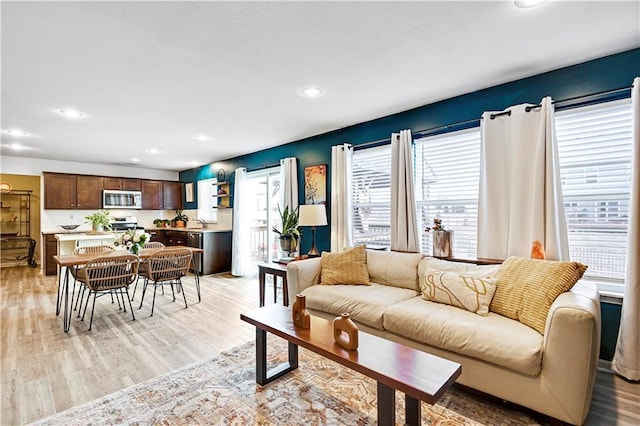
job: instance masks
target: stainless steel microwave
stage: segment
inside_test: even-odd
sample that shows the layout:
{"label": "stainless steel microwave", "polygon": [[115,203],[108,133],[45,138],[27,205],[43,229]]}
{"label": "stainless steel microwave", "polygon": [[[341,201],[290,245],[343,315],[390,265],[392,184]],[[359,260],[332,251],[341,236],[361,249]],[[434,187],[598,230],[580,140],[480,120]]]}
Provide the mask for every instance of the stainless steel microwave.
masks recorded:
{"label": "stainless steel microwave", "polygon": [[103,190],[103,208],[108,209],[108,208],[121,209],[142,209],[142,195],[141,191],[119,190]]}

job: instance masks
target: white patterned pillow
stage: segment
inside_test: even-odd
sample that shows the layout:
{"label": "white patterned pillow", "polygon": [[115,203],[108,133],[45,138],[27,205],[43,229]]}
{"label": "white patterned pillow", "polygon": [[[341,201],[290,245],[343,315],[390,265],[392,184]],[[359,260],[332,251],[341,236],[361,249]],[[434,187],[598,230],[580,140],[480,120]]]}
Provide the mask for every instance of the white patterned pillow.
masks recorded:
{"label": "white patterned pillow", "polygon": [[496,282],[495,278],[471,276],[451,271],[440,271],[429,268],[428,267],[420,283],[423,298],[430,301],[442,303],[462,308],[468,311],[473,312],[485,316],[488,314],[490,304],[496,289]]}

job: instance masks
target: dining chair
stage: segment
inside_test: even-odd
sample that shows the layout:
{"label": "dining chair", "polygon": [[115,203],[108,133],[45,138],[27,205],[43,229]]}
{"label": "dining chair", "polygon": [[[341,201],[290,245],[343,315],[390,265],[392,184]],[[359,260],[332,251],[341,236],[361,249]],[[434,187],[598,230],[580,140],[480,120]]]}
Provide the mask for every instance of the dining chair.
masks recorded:
{"label": "dining chair", "polygon": [[[182,283],[181,278],[188,274],[192,256],[190,249],[183,248],[181,249],[164,249],[150,256],[147,261],[148,267],[147,275],[145,278],[139,310],[143,304],[145,294],[148,286],[151,285],[154,287],[154,293],[151,312],[150,316],[153,316],[157,287],[162,287],[166,285],[170,285],[172,290],[173,300],[176,301],[175,294],[174,284],[182,288]],[[185,308],[188,308],[184,289],[182,289],[183,298],[185,303]]]}
{"label": "dining chair", "polygon": [[[78,309],[78,318],[82,309],[82,300],[86,287],[86,280],[85,265],[80,265],[69,269],[74,281],[71,300],[72,304],[77,282],[79,285],[78,294],[74,306],[74,310]],[[114,247],[107,245],[100,245],[96,246],[86,246],[76,247],[73,252],[74,255],[83,256],[87,256],[99,254],[107,254],[116,251]],[[80,307],[78,308],[78,303],[80,303]],[[113,303],[113,296],[112,301]]]}
{"label": "dining chair", "polygon": [[89,303],[89,299],[92,294],[94,295],[90,322],[88,330],[91,330],[95,307],[96,298],[105,294],[114,292],[122,297],[123,303],[122,309],[126,313],[126,306],[124,303],[124,294],[129,303],[133,321],[135,317],[129,296],[128,288],[137,278],[139,263],[139,257],[135,254],[128,254],[103,256],[90,260],[84,269],[86,276],[86,286],[89,291],[89,295],[87,299],[82,316],[83,321]]}
{"label": "dining chair", "polygon": [[[131,301],[133,301],[137,287],[139,279],[147,276],[148,272],[148,263],[146,259],[141,259],[138,275],[139,275],[134,287],[131,297]],[[150,242],[146,242],[142,249],[164,249],[165,245],[161,242],[157,241]]]}

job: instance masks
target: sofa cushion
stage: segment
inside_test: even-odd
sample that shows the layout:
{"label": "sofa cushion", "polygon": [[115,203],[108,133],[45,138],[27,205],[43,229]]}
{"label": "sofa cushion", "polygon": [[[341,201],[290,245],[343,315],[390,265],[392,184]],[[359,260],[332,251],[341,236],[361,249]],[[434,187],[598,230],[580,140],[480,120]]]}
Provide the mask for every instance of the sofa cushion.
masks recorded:
{"label": "sofa cushion", "polygon": [[487,315],[489,311],[489,306],[495,291],[495,278],[477,277],[456,272],[438,271],[427,267],[425,274],[420,280],[420,286],[423,298],[430,301],[452,305],[480,315]]}
{"label": "sofa cushion", "polygon": [[321,284],[328,285],[340,284],[369,285],[370,283],[366,260],[366,247],[363,245],[345,251],[340,253],[334,253],[322,252],[321,259]]}
{"label": "sofa cushion", "polygon": [[334,314],[337,316],[343,313],[349,313],[352,320],[382,330],[383,326],[383,315],[386,308],[398,302],[419,296],[416,291],[373,283],[369,286],[335,285],[328,286],[316,285],[306,288],[302,293],[306,298],[306,304],[307,308]]}
{"label": "sofa cushion", "polygon": [[478,359],[534,377],[540,372],[543,348],[543,337],[533,329],[517,321],[490,312],[487,316],[482,316],[451,306],[427,301],[419,296],[390,306],[385,312],[383,325],[385,330],[422,343]]}
{"label": "sofa cushion", "polygon": [[497,281],[495,294],[490,306],[491,311],[519,321],[531,327],[543,335],[550,306],[560,294],[569,290],[582,276],[587,267],[581,263],[532,259],[513,256],[507,259],[502,265],[496,274]]}
{"label": "sofa cushion", "polygon": [[403,288],[420,291],[419,287],[417,269],[419,262],[423,259],[424,255],[420,253],[411,253],[395,252],[372,250],[367,250],[367,263],[369,276],[372,282]]}
{"label": "sofa cushion", "polygon": [[439,259],[431,257],[426,257],[418,264],[418,271],[419,277],[424,277],[427,268],[443,271],[457,272],[467,276],[482,277],[493,277],[501,266],[500,264],[492,265],[478,265],[471,263],[458,262]]}

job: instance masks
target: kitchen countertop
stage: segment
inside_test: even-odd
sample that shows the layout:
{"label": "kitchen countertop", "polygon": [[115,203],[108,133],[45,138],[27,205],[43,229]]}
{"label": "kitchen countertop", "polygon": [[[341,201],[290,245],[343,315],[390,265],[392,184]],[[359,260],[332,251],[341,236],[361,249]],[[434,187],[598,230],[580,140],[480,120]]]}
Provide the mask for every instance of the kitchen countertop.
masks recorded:
{"label": "kitchen countertop", "polygon": [[204,233],[225,232],[231,232],[231,229],[223,229],[210,227],[208,228],[192,228],[186,227],[188,228],[180,227],[182,228],[172,227],[168,227],[162,228],[152,227],[150,228],[145,228],[145,231],[168,231],[191,232],[200,232]]}

